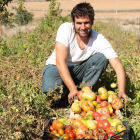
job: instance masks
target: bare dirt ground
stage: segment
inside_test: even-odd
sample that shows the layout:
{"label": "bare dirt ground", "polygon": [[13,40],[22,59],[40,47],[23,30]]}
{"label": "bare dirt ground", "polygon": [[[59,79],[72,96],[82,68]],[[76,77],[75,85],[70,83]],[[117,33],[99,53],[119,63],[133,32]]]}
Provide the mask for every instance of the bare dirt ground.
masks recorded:
{"label": "bare dirt ground", "polygon": [[[138,25],[122,25],[122,23],[125,23],[120,21],[129,20],[136,22],[134,21],[140,19],[140,0],[57,0],[61,5],[60,4],[60,9],[62,9],[62,16],[66,16],[66,15],[70,14],[71,11],[73,7],[77,4],[81,2],[86,2],[84,1],[91,3],[95,11],[95,20],[98,19],[99,19],[106,22],[107,20],[111,18],[116,19],[116,23],[117,21],[125,30],[133,29],[137,31],[140,31],[140,21]],[[26,9],[34,14],[34,20],[42,18],[48,11],[50,2],[46,2],[45,0],[27,0],[24,5]],[[2,27],[2,31],[3,35],[8,35],[8,36],[12,34],[12,35],[19,31],[29,30],[35,27],[36,26],[36,22],[34,22],[34,26],[32,21],[31,25],[24,26],[16,29],[16,30],[12,28],[13,29],[7,29],[4,27]],[[15,13],[15,11],[11,8],[14,6],[18,7],[17,0],[14,0],[13,2],[8,5],[8,8],[7,6],[8,11]],[[7,33],[7,32],[11,32],[12,33]]]}

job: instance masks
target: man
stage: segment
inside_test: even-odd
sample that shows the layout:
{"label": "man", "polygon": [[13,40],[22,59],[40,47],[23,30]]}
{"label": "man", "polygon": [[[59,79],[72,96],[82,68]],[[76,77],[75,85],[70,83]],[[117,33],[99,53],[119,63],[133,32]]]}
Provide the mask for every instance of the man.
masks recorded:
{"label": "man", "polygon": [[103,72],[105,71],[107,66],[109,62],[115,71],[117,76],[118,85],[119,91],[119,97],[122,97],[127,100],[128,97],[125,93],[125,72],[123,67],[117,55],[110,44],[105,38],[104,36],[98,33],[92,29],[92,27],[94,20],[94,10],[92,6],[88,3],[84,2],[76,5],[73,9],[71,13],[72,23],[67,23],[69,22],[64,23],[60,26],[58,30],[56,39],[55,48],[52,54],[46,62],[46,66],[43,70],[42,83],[42,91],[47,94],[50,88],[55,86],[55,82],[58,85],[64,85],[64,92],[62,97],[68,96],[69,102],[73,102],[74,97],[78,91],[76,85],[81,82],[91,82],[93,87]]}

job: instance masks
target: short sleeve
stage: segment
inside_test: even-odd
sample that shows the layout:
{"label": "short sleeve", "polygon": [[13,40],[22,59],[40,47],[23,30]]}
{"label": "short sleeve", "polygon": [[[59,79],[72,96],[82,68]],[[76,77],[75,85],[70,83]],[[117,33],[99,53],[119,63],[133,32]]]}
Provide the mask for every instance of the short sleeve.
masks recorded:
{"label": "short sleeve", "polygon": [[63,44],[67,47],[69,46],[70,37],[71,33],[71,27],[72,25],[70,23],[66,22],[67,23],[63,23],[62,26],[61,24],[57,32],[56,40],[54,41],[62,43]]}

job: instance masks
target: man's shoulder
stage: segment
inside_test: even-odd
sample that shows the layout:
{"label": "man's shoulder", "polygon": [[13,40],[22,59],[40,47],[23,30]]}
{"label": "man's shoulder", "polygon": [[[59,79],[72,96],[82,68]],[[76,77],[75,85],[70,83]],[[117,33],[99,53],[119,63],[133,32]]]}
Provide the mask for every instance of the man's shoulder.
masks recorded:
{"label": "man's shoulder", "polygon": [[71,28],[73,28],[73,26],[72,22],[65,22],[61,24],[60,27]]}
{"label": "man's shoulder", "polygon": [[104,36],[96,31],[92,29],[92,31],[91,35],[93,39],[100,39],[104,38]]}

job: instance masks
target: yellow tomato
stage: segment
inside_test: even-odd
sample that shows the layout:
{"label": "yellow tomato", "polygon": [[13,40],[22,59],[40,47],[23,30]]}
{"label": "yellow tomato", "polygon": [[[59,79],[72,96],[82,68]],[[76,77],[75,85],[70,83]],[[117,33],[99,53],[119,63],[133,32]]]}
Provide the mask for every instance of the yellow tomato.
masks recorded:
{"label": "yellow tomato", "polygon": [[94,106],[97,106],[98,105],[97,101],[93,101]]}

